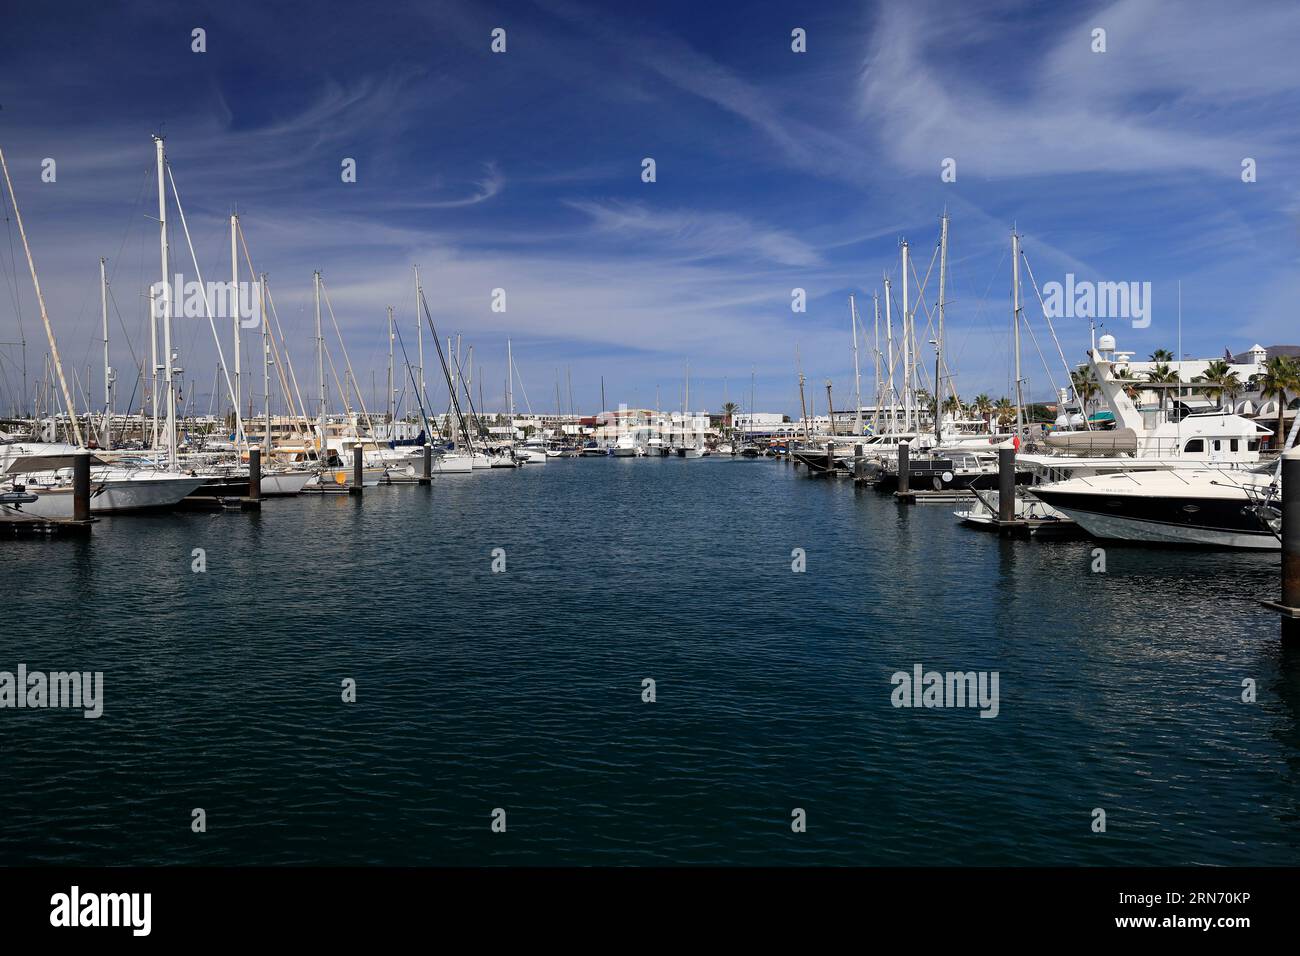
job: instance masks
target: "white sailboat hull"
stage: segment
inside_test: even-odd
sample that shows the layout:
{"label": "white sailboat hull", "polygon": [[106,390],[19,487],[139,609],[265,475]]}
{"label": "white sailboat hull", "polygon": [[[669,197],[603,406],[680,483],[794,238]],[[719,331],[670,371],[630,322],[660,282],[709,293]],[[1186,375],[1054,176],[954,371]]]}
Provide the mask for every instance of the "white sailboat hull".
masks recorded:
{"label": "white sailboat hull", "polygon": [[449,474],[470,473],[474,468],[473,462],[468,456],[454,455],[445,455],[432,459],[431,470],[433,474]]}
{"label": "white sailboat hull", "polygon": [[1097,538],[1155,544],[1196,545],[1209,547],[1260,550],[1280,550],[1280,540],[1269,533],[1249,533],[1228,529],[1188,527],[1158,522],[1093,513],[1066,508],[1058,508],[1091,535]]}
{"label": "white sailboat hull", "polygon": [[[173,507],[203,484],[202,477],[177,476],[164,478],[112,479],[96,482],[92,476],[90,510],[92,515],[111,514]],[[38,501],[21,506],[22,513],[36,517],[69,519],[73,517],[73,492],[70,484],[54,487],[44,487],[34,483],[26,486],[29,492],[38,496]]]}
{"label": "white sailboat hull", "polygon": [[301,471],[297,472],[281,472],[261,475],[260,489],[262,497],[273,496],[292,496],[301,493],[309,480],[313,477],[313,472]]}

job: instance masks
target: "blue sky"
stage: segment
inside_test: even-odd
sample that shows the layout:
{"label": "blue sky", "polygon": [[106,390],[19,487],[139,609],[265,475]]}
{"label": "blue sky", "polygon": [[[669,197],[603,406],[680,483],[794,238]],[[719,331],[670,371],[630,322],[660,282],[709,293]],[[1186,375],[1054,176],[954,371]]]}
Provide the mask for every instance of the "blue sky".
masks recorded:
{"label": "blue sky", "polygon": [[[119,408],[130,388],[132,358],[148,351],[142,292],[158,273],[151,134],[161,126],[206,278],[228,277],[228,213],[237,206],[259,271],[267,271],[305,391],[311,378],[311,271],[321,269],[363,386],[386,362],[385,306],[393,304],[409,341],[415,328],[411,265],[419,262],[439,330],[473,343],[488,408],[500,406],[508,335],[534,407],[554,407],[556,370],[571,369],[577,405],[595,412],[603,375],[609,403],[679,406],[683,364],[690,361],[693,408],[746,398],[754,367],[760,409],[797,413],[796,348],[820,409],[827,377],[845,406],[852,388],[848,295],[855,292],[870,336],[870,297],[885,270],[899,283],[898,241],[905,236],[924,275],[945,206],[950,215],[949,357],[960,393],[1010,394],[1009,230],[1016,223],[1039,286],[1073,272],[1079,279],[1152,282],[1154,320],[1146,330],[1117,326],[1121,346],[1141,353],[1178,344],[1177,283],[1182,280],[1182,351],[1201,356],[1300,339],[1297,177],[1300,23],[1292,3],[1225,4],[1127,0],[1109,4],[947,3],[493,3],[476,1],[367,4],[284,3],[29,5],[9,12],[0,42],[0,132],[65,363],[98,381],[98,256],[112,271],[114,362],[122,371]],[[0,240],[0,342],[18,342],[20,310],[32,378],[40,371],[43,335],[17,235],[7,224]],[[188,322],[177,335],[193,408],[206,409],[216,360],[206,323]],[[1042,321],[1034,321],[1039,348],[1025,343],[1030,393],[1041,398],[1063,374]],[[1082,360],[1087,323],[1057,320],[1066,358]],[[10,408],[18,350],[0,345],[0,408]],[[790,51],[792,28],[807,30],[807,54]],[[494,27],[507,29],[507,53],[489,51]],[[807,289],[807,313],[790,311],[793,287]],[[191,53],[192,28],[207,30],[207,53]],[[507,289],[507,312],[490,311],[491,289]],[[1257,160],[1258,182],[1241,182],[1242,158]],[[357,183],[341,182],[342,158],[357,160]],[[40,181],[42,158],[57,160],[57,182]],[[657,183],[641,182],[642,158],[656,159]],[[956,159],[957,182],[941,182],[940,162]],[[1092,53],[1092,29],[1106,29],[1107,52]],[[863,343],[864,393],[870,392],[871,357]],[[178,232],[172,261],[189,265]]]}

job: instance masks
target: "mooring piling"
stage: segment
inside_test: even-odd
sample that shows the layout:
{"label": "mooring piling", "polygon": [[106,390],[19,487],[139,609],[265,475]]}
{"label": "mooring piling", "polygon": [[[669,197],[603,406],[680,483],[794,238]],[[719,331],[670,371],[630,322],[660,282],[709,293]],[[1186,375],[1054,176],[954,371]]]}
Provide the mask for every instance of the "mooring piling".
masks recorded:
{"label": "mooring piling", "polygon": [[1003,447],[998,450],[999,508],[998,518],[1000,522],[1013,522],[1016,516],[1015,509],[1015,489],[1016,481],[1015,470],[1016,450],[1011,447]]}
{"label": "mooring piling", "polygon": [[251,448],[249,460],[249,479],[248,498],[258,502],[261,498],[261,448]]}
{"label": "mooring piling", "polygon": [[1294,447],[1282,454],[1281,471],[1281,567],[1280,571],[1281,595],[1279,602],[1262,602],[1281,615],[1281,635],[1284,640],[1293,641],[1300,640],[1300,447]]}
{"label": "mooring piling", "polygon": [[353,481],[349,489],[350,494],[359,496],[363,494],[363,480],[364,476],[363,463],[363,448],[361,443],[357,442],[353,447]]}

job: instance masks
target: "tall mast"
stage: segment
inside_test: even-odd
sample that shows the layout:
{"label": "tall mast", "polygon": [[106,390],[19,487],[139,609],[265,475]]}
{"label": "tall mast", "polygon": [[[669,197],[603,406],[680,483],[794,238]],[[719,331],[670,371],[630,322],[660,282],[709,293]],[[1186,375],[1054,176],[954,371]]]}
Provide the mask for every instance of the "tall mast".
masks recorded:
{"label": "tall mast", "polygon": [[805,378],[801,369],[799,372],[799,385],[801,404],[802,418],[804,429],[804,434],[805,446],[810,445],[810,438],[807,406],[805,398]]}
{"label": "tall mast", "polygon": [[169,470],[176,470],[176,415],[175,392],[173,385],[173,368],[174,364],[171,339],[171,313],[174,305],[169,275],[169,250],[167,236],[165,178],[165,152],[164,139],[160,136],[155,135],[158,187],[160,251],[163,288],[163,365],[166,406],[166,425],[165,440]]}
{"label": "tall mast", "polygon": [[751,396],[750,413],[747,421],[746,432],[747,438],[752,431],[753,419],[755,412],[755,387],[756,367],[751,365]]}
{"label": "tall mast", "polygon": [[945,209],[941,222],[939,287],[938,300],[938,322],[936,342],[934,416],[936,444],[942,444],[940,420],[942,386],[941,380],[944,333],[945,288],[948,226],[949,220]]}
{"label": "tall mast", "polygon": [[888,366],[888,387],[890,398],[891,413],[890,420],[890,430],[891,434],[898,432],[897,412],[897,395],[894,378],[895,366],[895,357],[892,328],[892,295],[891,280],[886,276],[883,280],[885,295],[887,345],[889,357]]}
{"label": "tall mast", "polygon": [[102,328],[103,344],[104,406],[103,435],[106,449],[112,449],[112,370],[110,365],[107,296],[106,260],[101,256],[100,261]]}
{"label": "tall mast", "polygon": [[879,335],[880,321],[879,294],[873,291],[873,304],[874,320],[873,325],[874,347],[874,406],[873,431],[879,433],[881,405],[882,404],[880,339]]}
{"label": "tall mast", "polygon": [[232,212],[230,219],[231,232],[230,236],[232,276],[231,295],[234,308],[232,308],[233,342],[233,399],[236,415],[239,411],[242,399],[241,376],[241,321],[239,305],[240,299],[238,273],[237,246],[238,216]]}
{"label": "tall mast", "polygon": [[22,219],[2,151],[0,151],[0,165],[3,169],[6,184],[13,203],[16,220],[27,258],[51,354],[59,379],[61,389],[76,444],[83,445],[72,397],[67,384],[43,297],[30,248],[28,244]]}
{"label": "tall mast", "polygon": [[267,276],[263,272],[259,286],[259,299],[262,322],[263,357],[263,382],[265,417],[264,442],[264,457],[270,454],[272,437],[270,383],[270,369],[273,359],[273,352],[270,337],[270,330],[266,304],[266,292]]}
{"label": "tall mast", "polygon": [[1021,435],[1023,420],[1022,383],[1020,337],[1020,313],[1021,309],[1020,298],[1019,259],[1020,254],[1019,237],[1013,225],[1012,238],[1013,278],[1013,326],[1016,420],[1016,436]]}
{"label": "tall mast", "polygon": [[857,332],[858,328],[855,299],[851,293],[850,298],[854,366],[855,398],[854,437],[860,436],[862,431],[861,410],[861,382]]}
{"label": "tall mast", "polygon": [[[506,410],[508,418],[507,425],[510,437],[513,438],[513,425],[514,409],[512,385],[513,379],[512,342],[508,337],[507,344],[507,369],[506,392]],[[558,390],[558,375],[557,377],[557,392]]]}
{"label": "tall mast", "polygon": [[387,397],[387,413],[390,426],[390,439],[395,438],[395,409],[394,404],[395,400],[394,365],[394,308],[390,305],[387,309],[388,325],[388,342]]}
{"label": "tall mast", "polygon": [[[420,305],[422,297],[422,287],[417,263],[414,267],[416,294],[418,366],[419,374],[417,378],[418,386],[418,397],[422,401],[426,393],[426,384],[423,354],[423,338],[422,334],[423,320],[420,310]],[[459,359],[459,352],[457,352],[457,362]]]}
{"label": "tall mast", "polygon": [[315,326],[317,345],[319,393],[318,398],[318,423],[320,435],[320,443],[318,455],[318,460],[323,463],[326,455],[326,384],[324,376],[324,344],[322,332],[320,302],[320,291],[321,275],[318,269],[314,274],[314,296]]}
{"label": "tall mast", "polygon": [[834,414],[832,396],[832,382],[827,378],[826,385],[828,404],[828,424],[829,434],[832,439],[837,434],[834,419]]}
{"label": "tall mast", "polygon": [[151,288],[149,292],[150,346],[151,360],[150,383],[151,390],[150,405],[152,425],[149,447],[155,450],[158,446],[158,374],[157,325],[157,307],[155,291]]}
{"label": "tall mast", "polygon": [[912,353],[914,346],[911,331],[909,300],[909,275],[910,267],[908,241],[902,240],[902,277],[903,341],[904,411],[905,415],[904,430],[910,432],[912,425],[912,392],[914,385],[912,378],[913,357]]}

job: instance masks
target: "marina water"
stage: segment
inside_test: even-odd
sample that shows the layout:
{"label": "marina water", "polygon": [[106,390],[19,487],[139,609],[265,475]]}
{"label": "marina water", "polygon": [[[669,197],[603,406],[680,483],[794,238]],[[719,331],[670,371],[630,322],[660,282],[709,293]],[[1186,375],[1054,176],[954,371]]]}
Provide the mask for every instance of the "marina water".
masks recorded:
{"label": "marina water", "polygon": [[[1012,542],[956,525],[949,506],[902,507],[875,492],[819,480],[778,462],[713,459],[552,460],[544,467],[436,478],[434,484],[268,502],[263,512],[105,518],[87,540],[13,540],[0,546],[8,597],[0,669],[103,671],[103,717],[91,721],[70,710],[0,710],[0,862],[7,864],[1295,864],[1300,841],[1300,651],[1281,646],[1275,617],[1257,604],[1276,590],[1278,556],[1105,546],[1105,573],[1093,573],[1095,542]],[[890,675],[918,665],[938,671],[998,671],[1000,710],[894,708]],[[494,809],[506,810],[506,833],[492,832]],[[193,809],[205,810],[206,833],[191,830]],[[806,811],[806,833],[791,829],[794,808]],[[1106,832],[1093,832],[1094,808],[1106,810]],[[1244,679],[1255,681],[1257,701],[1242,702]],[[806,572],[792,572],[795,548],[806,552]],[[355,703],[341,700],[347,678],[356,681]],[[644,679],[655,681],[655,702],[643,702]]]}

